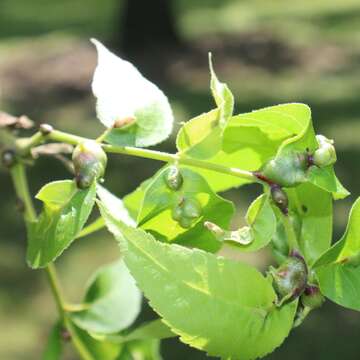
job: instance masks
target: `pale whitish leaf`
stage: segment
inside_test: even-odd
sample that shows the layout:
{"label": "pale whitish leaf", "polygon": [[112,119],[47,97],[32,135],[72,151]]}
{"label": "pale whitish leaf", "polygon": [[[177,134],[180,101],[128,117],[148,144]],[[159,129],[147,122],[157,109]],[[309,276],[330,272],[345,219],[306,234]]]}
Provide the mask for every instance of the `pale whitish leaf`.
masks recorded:
{"label": "pale whitish leaf", "polygon": [[112,130],[107,139],[108,142],[120,145],[149,146],[154,145],[166,139],[171,134],[173,123],[173,114],[167,98],[164,94],[157,86],[146,79],[141,74],[131,63],[120,58],[111,52],[103,45],[99,41],[92,39],[92,41],[96,47],[98,52],[98,64],[94,74],[92,86],[93,92],[97,100],[97,114],[99,119],[106,127],[110,128],[122,122],[127,119],[133,119],[134,122],[122,128]]}
{"label": "pale whitish leaf", "polygon": [[141,308],[141,294],[127,268],[123,261],[119,261],[101,268],[95,273],[90,282],[83,302],[87,305],[87,309],[77,312],[72,313],[72,320],[82,329],[93,332],[106,334],[113,333],[123,330],[130,326],[135,320],[139,313]]}
{"label": "pale whitish leaf", "polygon": [[125,261],[141,289],[150,300],[150,304],[163,318],[176,334],[180,335],[182,341],[192,346],[205,351],[212,355],[239,360],[255,359],[272,351],[280,345],[291,329],[296,309],[297,303],[293,302],[280,308],[274,306],[276,295],[269,281],[262,276],[255,268],[237,261],[228,260],[197,249],[192,250],[176,245],[169,245],[157,241],[150,235],[139,229],[129,227],[113,218],[104,207],[99,207],[108,227],[118,239],[125,253]]}

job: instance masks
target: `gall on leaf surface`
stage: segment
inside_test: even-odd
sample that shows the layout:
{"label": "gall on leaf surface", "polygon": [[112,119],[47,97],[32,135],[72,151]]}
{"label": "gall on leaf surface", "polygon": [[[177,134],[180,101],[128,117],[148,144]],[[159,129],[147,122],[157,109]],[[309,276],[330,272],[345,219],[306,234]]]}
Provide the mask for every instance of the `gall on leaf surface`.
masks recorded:
{"label": "gall on leaf surface", "polygon": [[129,327],[135,320],[140,312],[142,296],[127,268],[122,259],[97,270],[91,279],[87,288],[83,303],[86,304],[86,309],[71,314],[72,319],[78,327],[89,332],[104,334],[119,332]]}
{"label": "gall on leaf surface", "polygon": [[96,46],[98,54],[98,64],[95,71],[92,84],[92,89],[94,94],[97,99],[97,115],[100,121],[108,128],[117,127],[110,132],[105,140],[110,144],[123,146],[127,145],[141,147],[151,146],[159,143],[166,139],[170,134],[172,130],[174,120],[172,110],[167,98],[161,90],[154,84],[141,75],[141,73],[129,62],[122,59],[111,52],[102,44],[95,39],[91,39],[92,43]]}
{"label": "gall on leaf surface", "polygon": [[[276,229],[276,217],[269,200],[269,196],[266,194],[262,194],[252,202],[248,210],[245,219],[248,225],[236,230],[231,231],[224,230],[220,228],[213,231],[214,236],[220,241],[224,241],[230,245],[234,246],[239,250],[245,252],[251,252],[256,251],[264,247],[268,244],[275,233]],[[211,223],[210,226],[209,231],[211,228]]]}
{"label": "gall on leaf surface", "polygon": [[254,268],[243,263],[222,258],[198,249],[190,249],[177,245],[170,245],[157,241],[149,234],[140,229],[131,228],[116,220],[100,205],[101,212],[109,229],[119,241],[126,264],[152,306],[159,314],[174,333],[178,334],[183,342],[198,349],[206,351],[210,355],[219,356],[225,359],[244,360],[256,359],[272,351],[281,344],[291,330],[297,304],[296,300],[278,309],[274,304],[276,296],[269,280]]}
{"label": "gall on leaf surface", "polygon": [[[154,233],[156,237],[162,238],[168,241],[201,248],[211,252],[219,250],[221,243],[209,232],[204,229],[204,221],[214,222],[220,226],[227,228],[234,213],[234,207],[232,203],[219,196],[211,190],[207,182],[202,176],[187,168],[180,167],[181,174],[183,177],[183,183],[181,187],[178,191],[174,191],[168,188],[165,180],[167,171],[171,168],[165,167],[158,172],[147,185],[143,192],[137,217],[137,223],[141,228]],[[194,221],[190,229],[183,228],[172,217],[172,209],[185,200],[194,199],[201,205],[201,214],[199,218]]]}
{"label": "gall on leaf surface", "polygon": [[61,181],[54,181],[42,187],[35,197],[43,202],[43,209],[37,221],[33,222],[27,222],[28,243],[27,254],[27,261],[30,267],[35,268],[43,267],[58,257],[75,239],[85,224],[94,206],[96,194],[96,186],[95,181],[89,188],[81,190],[77,188],[75,182],[71,180],[65,180]]}
{"label": "gall on leaf surface", "polygon": [[[288,154],[299,152],[304,153],[308,152],[311,154],[317,149],[319,145],[316,137],[311,118],[311,112],[308,107],[308,115],[304,121],[302,130],[295,136],[283,141],[277,152],[275,159],[280,159]],[[337,178],[334,171],[333,165],[322,168],[312,165],[304,174],[304,182],[307,181],[328,192],[332,193],[334,199],[342,199],[349,195],[349,192],[345,189]]]}
{"label": "gall on leaf surface", "polygon": [[360,311],[360,263],[359,259],[360,251],[360,198],[358,198],[354,204],[350,212],[347,228],[341,239],[337,242],[327,251],[326,251],[314,265],[315,270],[319,281],[321,291],[327,298],[340,305],[351,309]]}

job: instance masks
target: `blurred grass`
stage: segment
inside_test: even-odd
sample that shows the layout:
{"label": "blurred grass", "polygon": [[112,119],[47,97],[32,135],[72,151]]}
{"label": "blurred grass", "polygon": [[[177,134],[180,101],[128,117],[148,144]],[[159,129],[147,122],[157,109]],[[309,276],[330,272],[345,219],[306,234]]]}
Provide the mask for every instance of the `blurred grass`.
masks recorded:
{"label": "blurred grass", "polygon": [[[167,73],[166,81],[160,84],[169,96],[174,107],[178,124],[210,108],[212,104],[208,88],[209,79],[206,52],[213,49],[215,68],[220,79],[226,81],[235,94],[237,111],[241,112],[288,101],[306,102],[312,107],[316,131],[335,138],[339,156],[337,170],[344,183],[354,194],[347,200],[335,204],[335,239],[343,232],[351,201],[359,194],[360,112],[359,100],[360,86],[360,2],[353,0],[316,1],[304,0],[300,2],[256,0],[206,0],[202,1],[178,0],[175,4],[176,16],[181,34],[192,44],[203,50],[203,58],[195,54],[196,59],[174,56],[169,66],[160,70]],[[96,56],[86,40],[93,36],[102,39],[113,39],[117,26],[116,18],[121,2],[113,0],[65,0],[58,2],[47,0],[1,0],[0,5],[0,68],[1,107],[17,114],[25,113],[39,121],[47,121],[65,130],[95,136],[101,128],[95,119],[94,104],[90,91],[91,70]],[[39,360],[50,324],[55,318],[55,309],[42,273],[28,270],[24,261],[25,251],[25,237],[23,225],[16,212],[10,181],[6,174],[0,173],[1,200],[0,252],[0,360]],[[360,316],[351,311],[341,310],[331,304],[327,304],[291,335],[286,343],[268,359],[354,359],[358,358],[357,336],[360,330]],[[116,245],[104,231],[92,237],[77,242],[57,261],[66,292],[72,300],[80,299],[87,277],[98,265],[112,260],[118,251]],[[36,62],[41,58],[54,59],[64,52],[77,51],[78,46],[85,46],[85,60],[87,50],[93,58],[80,69],[85,73],[82,90],[66,87],[56,92],[57,83],[48,89],[39,79],[40,73],[59,68]],[[141,180],[151,175],[162,164],[128,157],[110,157],[107,186],[121,196],[134,189]],[[34,193],[46,182],[68,176],[60,165],[44,158],[31,171],[31,188]],[[163,345],[166,359],[199,359],[204,357],[183,347],[174,351],[174,343],[170,340]],[[254,187],[247,187],[242,191],[231,191],[225,195],[234,200],[241,214],[255,193]],[[139,61],[153,63],[153,78],[159,70],[152,54],[145,54]],[[1,70],[17,62],[21,65],[3,80]],[[17,83],[11,96],[4,90],[9,79]],[[21,91],[21,85],[39,81],[38,87]],[[160,148],[172,151],[174,137]],[[29,72],[33,77],[18,76],[21,71]],[[68,359],[76,359],[69,351]]]}

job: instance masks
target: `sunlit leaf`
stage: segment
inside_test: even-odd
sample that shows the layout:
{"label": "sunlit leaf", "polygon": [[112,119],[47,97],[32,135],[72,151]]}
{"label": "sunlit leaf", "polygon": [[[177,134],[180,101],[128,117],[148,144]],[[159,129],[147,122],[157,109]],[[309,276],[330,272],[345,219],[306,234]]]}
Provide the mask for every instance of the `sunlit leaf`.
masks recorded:
{"label": "sunlit leaf", "polygon": [[[296,308],[296,301],[279,308],[274,307],[276,296],[270,282],[261,275],[255,268],[237,261],[232,261],[195,249],[191,250],[177,245],[169,245],[157,241],[150,235],[139,229],[131,228],[113,218],[102,208],[102,213],[109,228],[119,240],[123,251],[126,247],[125,261],[140,287],[149,299],[152,307],[160,314],[175,333],[179,335],[182,341],[192,346],[205,351],[210,355],[241,360],[253,359],[266,354],[281,344],[291,329]],[[118,237],[119,232],[123,235]]]}
{"label": "sunlit leaf", "polygon": [[[204,221],[216,222],[219,226],[228,227],[234,211],[232,203],[222,198],[213,192],[203,177],[189,169],[181,167],[180,169],[183,177],[183,185],[178,191],[174,191],[168,188],[164,179],[169,168],[165,168],[158,172],[145,189],[139,213],[137,218],[137,222],[143,229],[150,230],[170,241],[205,249],[209,251],[215,251],[219,249],[220,242],[213,237],[212,234],[204,230]],[[184,201],[184,199],[196,199],[201,206],[201,216],[195,221],[190,229],[184,228],[176,221],[172,217],[173,208]]]}
{"label": "sunlit leaf", "polygon": [[35,197],[43,202],[43,210],[36,222],[27,222],[28,237],[27,261],[32,268],[37,268],[46,266],[49,262],[54,261],[73,241],[81,231],[91,212],[95,201],[95,182],[89,188],[82,190],[78,189],[74,181],[70,180],[64,180],[50,183],[46,185],[40,190]]}
{"label": "sunlit leaf", "polygon": [[92,38],[92,41],[96,47],[98,52],[98,64],[94,74],[92,86],[93,92],[97,99],[97,115],[101,122],[108,128],[116,127],[105,139],[110,143],[116,145],[130,145],[142,147],[154,145],[166,139],[171,134],[173,123],[173,114],[167,98],[164,94],[156,85],[145,79],[137,69],[130,63],[113,54],[98,41]]}
{"label": "sunlit leaf", "polygon": [[[235,116],[229,119],[223,133],[221,128],[217,124],[219,112],[213,111],[201,115],[186,123],[179,132],[177,140],[177,146],[180,153],[184,156],[200,159],[226,166],[239,168],[252,171],[258,170],[265,162],[276,155],[280,146],[284,140],[293,138],[305,131],[311,120],[310,110],[306,105],[293,103],[274,106]],[[228,175],[220,174],[210,170],[199,169],[198,172],[208,179],[210,186],[216,191],[222,191],[248,183],[250,180],[243,179]]]}
{"label": "sunlit leaf", "polygon": [[276,231],[276,218],[269,201],[268,195],[263,194],[256,199],[250,206],[247,212],[246,217],[247,225],[237,230],[226,230],[215,227],[218,225],[206,223],[207,227],[215,235],[218,240],[226,242],[240,250],[245,252],[256,251],[268,244]]}
{"label": "sunlit leaf", "polygon": [[308,177],[309,181],[318,187],[324,189],[324,190],[332,193],[335,200],[342,199],[346,197],[350,194],[343,186],[337,178],[335,174],[334,169],[332,165],[322,168],[314,166],[311,167],[308,172]]}
{"label": "sunlit leaf", "polygon": [[320,255],[330,247],[332,236],[332,231],[333,211],[331,194],[309,183],[305,183],[291,189],[287,189],[290,207],[290,212],[293,216],[294,226],[298,235],[298,239],[301,250],[308,264],[311,265],[318,259]]}
{"label": "sunlit leaf", "polygon": [[232,116],[234,108],[234,99],[233,95],[227,85],[227,84],[220,82],[215,73],[212,62],[212,56],[210,52],[209,57],[209,64],[210,72],[211,76],[210,87],[218,109],[219,109],[219,123],[220,127],[224,127],[229,118]]}

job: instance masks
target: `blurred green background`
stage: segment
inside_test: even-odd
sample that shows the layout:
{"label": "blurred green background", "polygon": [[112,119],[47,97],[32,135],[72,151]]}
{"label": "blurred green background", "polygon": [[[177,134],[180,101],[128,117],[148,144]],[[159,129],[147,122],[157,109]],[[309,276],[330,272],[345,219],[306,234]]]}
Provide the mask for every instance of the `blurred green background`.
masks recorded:
{"label": "blurred green background", "polygon": [[[354,195],[335,204],[334,239],[338,239],[344,229],[350,205],[360,193],[360,2],[356,0],[306,0],[295,2],[280,0],[201,0],[132,0],[128,2],[116,0],[0,0],[0,109],[17,115],[26,114],[38,123],[47,122],[63,130],[94,137],[102,130],[95,117],[94,102],[90,87],[92,74],[96,61],[96,54],[88,39],[96,37],[132,61],[167,93],[175,111],[177,124],[212,108],[213,102],[209,94],[208,51],[213,51],[215,68],[221,80],[226,81],[235,94],[237,113],[289,101],[304,102],[311,106],[316,131],[336,140],[339,161],[335,168],[343,182]],[[39,360],[50,327],[56,317],[55,308],[42,271],[29,271],[24,260],[26,239],[21,219],[17,213],[8,174],[0,172],[0,360]],[[360,315],[328,303],[310,317],[302,327],[293,331],[283,346],[265,359],[359,359]],[[115,259],[118,253],[117,244],[103,231],[89,238],[79,240],[56,261],[69,299],[80,300],[87,277],[100,265]],[[105,185],[120,197],[131,191],[143,180],[150,176],[162,164],[123,156],[111,157]],[[70,176],[61,164],[44,158],[29,170],[32,191],[36,192],[45,182]],[[204,355],[181,344],[174,340],[163,342],[162,351],[165,360],[204,359]],[[259,189],[253,185],[224,194],[237,204],[239,222],[252,198]],[[267,253],[247,259],[261,267],[267,260]],[[159,148],[174,152],[174,137]],[[70,347],[66,352],[65,359],[77,359]],[[145,310],[143,318],[151,317],[150,310]]]}

